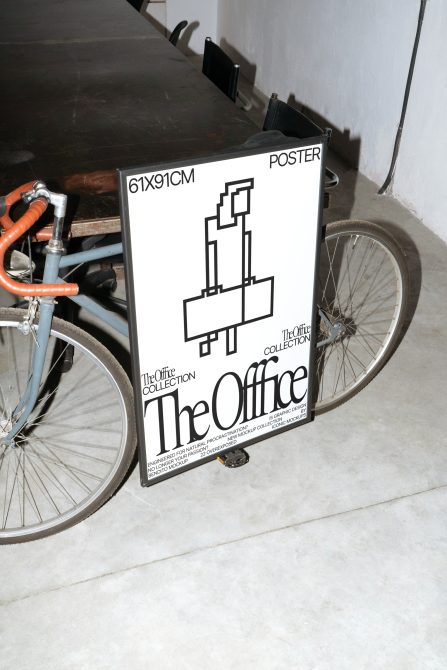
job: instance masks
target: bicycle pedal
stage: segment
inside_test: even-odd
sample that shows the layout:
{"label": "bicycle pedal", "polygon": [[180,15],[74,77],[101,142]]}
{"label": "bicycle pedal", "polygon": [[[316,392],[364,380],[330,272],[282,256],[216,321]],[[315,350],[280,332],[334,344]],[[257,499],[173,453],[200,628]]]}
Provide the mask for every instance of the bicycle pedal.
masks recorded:
{"label": "bicycle pedal", "polygon": [[217,460],[226,467],[231,468],[235,468],[240,467],[248,463],[249,459],[249,455],[245,450],[241,449],[236,449],[217,456]]}

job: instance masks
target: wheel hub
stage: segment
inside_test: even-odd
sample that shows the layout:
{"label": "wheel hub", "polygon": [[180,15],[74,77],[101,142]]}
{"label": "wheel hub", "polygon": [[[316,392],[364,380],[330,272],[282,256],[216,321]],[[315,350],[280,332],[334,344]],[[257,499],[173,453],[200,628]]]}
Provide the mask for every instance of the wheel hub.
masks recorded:
{"label": "wheel hub", "polygon": [[[5,439],[6,437],[12,429],[13,425],[11,419],[4,419],[0,421],[0,446],[12,447],[13,448],[19,448],[14,438],[9,441]],[[21,434],[19,433],[16,437],[17,437]]]}
{"label": "wheel hub", "polygon": [[342,314],[334,314],[328,315],[325,311],[320,308],[319,310],[320,320],[320,329],[324,336],[324,339],[318,343],[320,347],[324,345],[330,344],[341,338],[347,334],[349,324],[347,318],[346,320]]}

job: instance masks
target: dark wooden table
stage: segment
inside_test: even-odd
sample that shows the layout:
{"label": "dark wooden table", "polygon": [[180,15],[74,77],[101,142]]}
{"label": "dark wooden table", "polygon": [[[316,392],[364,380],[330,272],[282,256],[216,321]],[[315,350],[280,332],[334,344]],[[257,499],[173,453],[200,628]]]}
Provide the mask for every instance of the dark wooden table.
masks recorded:
{"label": "dark wooden table", "polygon": [[50,186],[70,194],[73,235],[85,234],[86,225],[92,230],[91,222],[96,221],[96,230],[118,230],[119,220],[116,168],[142,165],[209,154],[241,143],[257,130],[244,114],[187,61],[182,54],[125,0],[0,0],[0,78],[2,95],[0,106],[0,194],[5,194],[20,184],[36,178],[45,180]]}

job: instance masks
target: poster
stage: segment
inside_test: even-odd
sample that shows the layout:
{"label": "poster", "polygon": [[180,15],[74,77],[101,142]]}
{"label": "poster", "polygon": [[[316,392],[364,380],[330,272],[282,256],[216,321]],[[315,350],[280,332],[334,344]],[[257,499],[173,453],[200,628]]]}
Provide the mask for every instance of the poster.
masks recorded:
{"label": "poster", "polygon": [[322,140],[292,140],[284,145],[195,161],[119,171],[134,386],[139,442],[142,485],[149,485],[204,462],[228,450],[244,446],[309,420],[315,321],[314,295],[322,200],[322,180],[325,144]]}

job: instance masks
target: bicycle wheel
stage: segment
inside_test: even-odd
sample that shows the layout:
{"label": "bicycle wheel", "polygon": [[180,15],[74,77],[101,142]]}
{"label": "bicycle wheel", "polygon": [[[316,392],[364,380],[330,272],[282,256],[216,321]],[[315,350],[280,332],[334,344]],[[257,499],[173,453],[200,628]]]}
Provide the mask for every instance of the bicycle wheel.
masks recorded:
{"label": "bicycle wheel", "polygon": [[26,388],[31,369],[31,360],[35,334],[23,334],[18,327],[26,311],[15,309],[1,309],[0,314],[0,544],[33,540],[60,531],[84,519],[100,507],[116,490],[129,468],[136,447],[136,435],[131,385],[120,365],[105,347],[79,328],[54,317],[38,399],[28,420],[11,445],[1,444],[1,435],[8,431],[12,414]]}
{"label": "bicycle wheel", "polygon": [[341,221],[327,225],[321,248],[319,276],[319,292],[317,296],[319,319],[317,342],[324,343],[317,348],[316,365],[316,387],[314,397],[315,414],[320,414],[336,407],[349,399],[369,383],[388,360],[398,343],[407,310],[409,286],[409,277],[404,255],[391,235],[377,224],[361,221]]}

